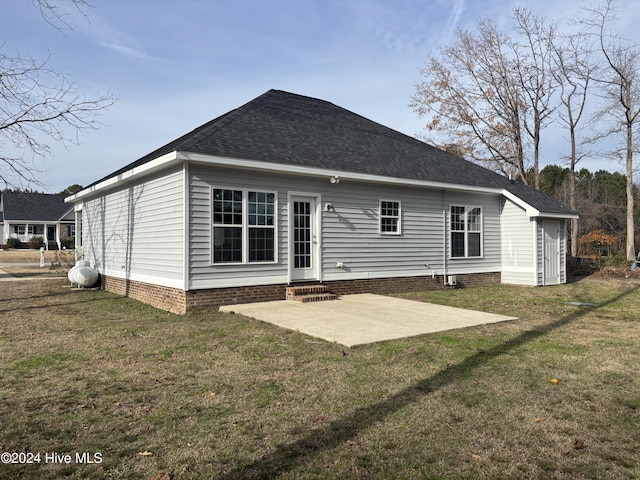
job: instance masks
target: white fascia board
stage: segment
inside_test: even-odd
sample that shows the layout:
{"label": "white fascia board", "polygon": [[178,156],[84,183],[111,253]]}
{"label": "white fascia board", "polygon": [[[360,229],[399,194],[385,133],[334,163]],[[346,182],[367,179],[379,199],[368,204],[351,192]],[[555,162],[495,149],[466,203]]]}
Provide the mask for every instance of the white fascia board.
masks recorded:
{"label": "white fascia board", "polygon": [[569,219],[579,219],[579,215],[575,214],[569,214],[549,213],[541,212],[539,216],[545,218]]}
{"label": "white fascia board", "polygon": [[341,180],[350,180],[377,183],[449,189],[481,193],[502,194],[502,189],[496,188],[478,187],[456,184],[378,175],[339,171],[327,169],[249,160],[183,152],[178,152],[179,158],[196,163],[228,167],[279,173],[296,174],[317,177],[332,177],[337,176]]}
{"label": "white fascia board", "polygon": [[337,176],[341,179],[378,183],[446,189],[478,193],[501,194],[526,210],[528,217],[571,218],[578,218],[578,215],[545,214],[534,208],[518,197],[505,189],[471,186],[451,183],[412,179],[332,170],[319,168],[242,159],[185,152],[173,151],[86,189],[64,199],[66,203],[74,203],[95,193],[112,187],[121,182],[127,181],[182,162],[186,161],[203,164],[262,171],[320,177],[324,176],[328,177]]}
{"label": "white fascia board", "polygon": [[506,189],[501,193],[508,199],[517,205],[525,209],[526,213],[528,217],[536,217],[540,216],[540,211],[534,208],[519,197],[508,191]]}
{"label": "white fascia board", "polygon": [[575,219],[579,218],[579,215],[575,214],[545,213],[533,207],[519,197],[515,195],[507,190],[503,190],[502,194],[508,199],[517,205],[525,209],[527,216],[532,218],[535,217],[555,218],[562,219]]}
{"label": "white fascia board", "polygon": [[64,199],[66,203],[74,203],[81,199],[92,195],[97,192],[99,192],[114,186],[119,183],[129,181],[141,176],[148,175],[158,170],[166,168],[173,164],[178,164],[181,162],[178,158],[178,152],[174,151],[159,157],[133,168],[113,177],[107,179],[89,188],[82,190]]}

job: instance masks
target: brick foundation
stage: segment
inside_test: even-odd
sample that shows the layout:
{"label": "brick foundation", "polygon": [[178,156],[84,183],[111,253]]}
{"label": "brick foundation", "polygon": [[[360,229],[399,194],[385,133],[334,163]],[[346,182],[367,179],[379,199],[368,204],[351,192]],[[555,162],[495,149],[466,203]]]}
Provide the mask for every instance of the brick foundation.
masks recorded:
{"label": "brick foundation", "polygon": [[[101,286],[105,290],[141,301],[157,308],[179,314],[198,309],[210,309],[225,305],[282,300],[286,298],[286,284],[244,287],[234,287],[188,291],[117,278],[102,275]],[[331,292],[340,295],[363,293],[373,293],[380,294],[436,290],[447,288],[443,283],[443,277],[421,276],[423,277],[409,277],[332,281],[324,282]],[[492,273],[457,275],[457,288],[474,287],[500,284],[501,276],[499,272]]]}
{"label": "brick foundation", "polygon": [[214,308],[225,305],[284,300],[286,299],[286,284],[277,284],[275,285],[240,287],[234,287],[200,290],[195,290],[186,292],[186,296],[187,310]]}
{"label": "brick foundation", "polygon": [[[353,280],[322,282],[334,293],[340,295],[360,293],[369,293],[382,294],[421,291],[427,291],[438,290],[446,288],[452,288],[443,285],[443,276],[437,276],[433,278],[430,276],[423,276],[421,277],[408,277]],[[492,273],[457,275],[457,288],[474,287],[485,286],[499,284],[501,281],[501,276],[499,272]]]}
{"label": "brick foundation", "polygon": [[101,275],[101,288],[114,293],[135,299],[160,309],[179,314],[183,314],[187,312],[186,303],[186,294],[183,290],[113,277]]}

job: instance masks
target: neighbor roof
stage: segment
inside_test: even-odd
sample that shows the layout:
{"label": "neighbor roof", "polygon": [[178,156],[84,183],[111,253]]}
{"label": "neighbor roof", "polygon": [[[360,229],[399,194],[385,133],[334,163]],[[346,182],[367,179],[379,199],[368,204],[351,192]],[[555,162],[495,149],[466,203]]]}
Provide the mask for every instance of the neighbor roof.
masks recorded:
{"label": "neighbor roof", "polygon": [[64,196],[55,194],[27,193],[21,192],[5,191],[1,193],[4,221],[34,221],[43,222],[47,221],[54,222],[58,221],[69,212],[70,206],[64,203]]}
{"label": "neighbor roof", "polygon": [[532,188],[510,181],[503,176],[387,127],[326,101],[277,90],[271,90],[246,104],[219,117],[94,183],[91,187],[171,152],[181,152],[257,161],[285,165],[326,169],[336,173],[345,172],[486,188],[505,189],[533,207],[546,213],[576,215],[571,209]]}

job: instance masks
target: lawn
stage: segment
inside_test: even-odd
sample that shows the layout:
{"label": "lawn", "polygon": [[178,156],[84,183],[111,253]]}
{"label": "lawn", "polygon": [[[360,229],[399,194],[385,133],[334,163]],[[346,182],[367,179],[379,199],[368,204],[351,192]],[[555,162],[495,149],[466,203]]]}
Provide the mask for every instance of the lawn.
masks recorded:
{"label": "lawn", "polygon": [[[19,249],[17,250],[0,250],[0,269],[16,277],[45,277],[66,276],[69,270],[75,263],[75,250],[52,250],[44,251],[45,267],[33,266],[40,263],[40,251],[29,249]],[[4,266],[1,264],[13,264],[10,266]]]}
{"label": "lawn", "polygon": [[247,479],[440,479],[513,479],[640,478],[640,282],[636,279],[590,277],[568,285],[540,288],[502,286],[410,294],[408,298],[519,316],[520,320],[346,349],[340,346],[231,314],[204,311],[179,317],[103,291],[70,289],[62,279],[0,282],[0,450],[33,464],[0,464],[0,478]]}

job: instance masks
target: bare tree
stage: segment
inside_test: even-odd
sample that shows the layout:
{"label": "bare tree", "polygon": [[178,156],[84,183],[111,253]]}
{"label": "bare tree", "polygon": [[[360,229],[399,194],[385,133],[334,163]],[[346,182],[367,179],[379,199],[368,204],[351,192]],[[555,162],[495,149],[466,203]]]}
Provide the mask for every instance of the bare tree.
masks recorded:
{"label": "bare tree", "polygon": [[593,119],[594,124],[599,126],[606,125],[608,128],[600,133],[599,138],[621,135],[624,140],[624,147],[616,150],[623,155],[626,170],[626,194],[627,198],[626,223],[626,255],[628,260],[635,260],[635,244],[633,162],[634,141],[633,131],[640,121],[640,52],[637,44],[624,39],[610,30],[610,24],[615,18],[615,5],[613,0],[605,0],[603,4],[585,8],[589,16],[581,21],[595,38],[605,67],[597,78],[604,101],[603,107],[595,115]]}
{"label": "bare tree", "polygon": [[[78,143],[80,133],[100,127],[96,117],[114,103],[116,99],[109,93],[99,94],[93,98],[87,98],[80,94],[77,86],[64,72],[56,71],[49,63],[49,59],[39,60],[30,57],[12,56],[0,52],[0,179],[6,187],[39,184],[35,158],[46,156],[50,150],[49,141],[61,142],[66,146]],[[51,0],[34,0],[47,22],[52,23],[58,28],[65,24],[63,14]],[[69,0],[77,8],[89,5],[83,0]]]}
{"label": "bare tree", "polygon": [[557,77],[554,73],[555,64],[552,59],[553,47],[557,39],[556,25],[552,23],[546,23],[543,17],[535,15],[527,8],[514,7],[515,31],[522,36],[524,44],[514,49],[514,55],[516,59],[517,79],[519,83],[523,102],[526,107],[523,117],[524,128],[533,143],[533,164],[535,189],[540,189],[540,173],[539,166],[541,133],[542,129],[556,109],[554,102],[554,95],[559,86]]}
{"label": "bare tree", "polygon": [[[570,144],[570,152],[568,156],[569,170],[568,180],[569,200],[569,205],[573,210],[578,210],[576,195],[576,166],[584,154],[581,150],[583,142],[579,144],[578,133],[579,124],[584,117],[590,85],[596,68],[587,36],[580,34],[573,34],[564,37],[553,46],[553,60],[556,66],[553,72],[560,87],[561,114],[557,116],[559,122],[565,125],[569,132]],[[579,219],[571,219],[571,236],[570,247],[572,256],[578,256]]]}
{"label": "bare tree", "polygon": [[[50,0],[32,0],[32,2],[39,10],[45,21],[58,30],[70,29],[71,28],[70,24],[65,20],[68,15],[58,2]],[[85,10],[91,6],[86,0],[65,0],[76,11],[86,17]]]}
{"label": "bare tree", "polygon": [[518,35],[519,42],[499,31],[495,23],[487,19],[479,21],[475,32],[459,31],[454,44],[440,47],[436,54],[431,56],[421,73],[426,80],[416,85],[416,92],[410,104],[419,115],[430,116],[426,128],[445,138],[444,145],[454,145],[470,159],[510,176],[515,176],[527,183],[527,159],[532,157],[535,187],[539,189],[539,161],[542,129],[549,123],[556,108],[555,92],[558,88],[557,77],[553,75],[552,46],[556,40],[556,26],[524,8],[514,8],[514,33]]}
{"label": "bare tree", "polygon": [[419,115],[430,117],[426,127],[430,131],[436,132],[446,140],[441,145],[456,145],[456,150],[468,158],[507,175],[517,175],[526,183],[525,174],[523,136],[522,127],[524,114],[519,84],[515,79],[516,68],[512,59],[514,45],[509,37],[502,34],[493,22],[487,19],[479,21],[476,34],[468,31],[458,31],[454,44],[441,46],[435,54],[431,56],[421,74],[426,79],[416,85],[416,91],[410,104]]}

